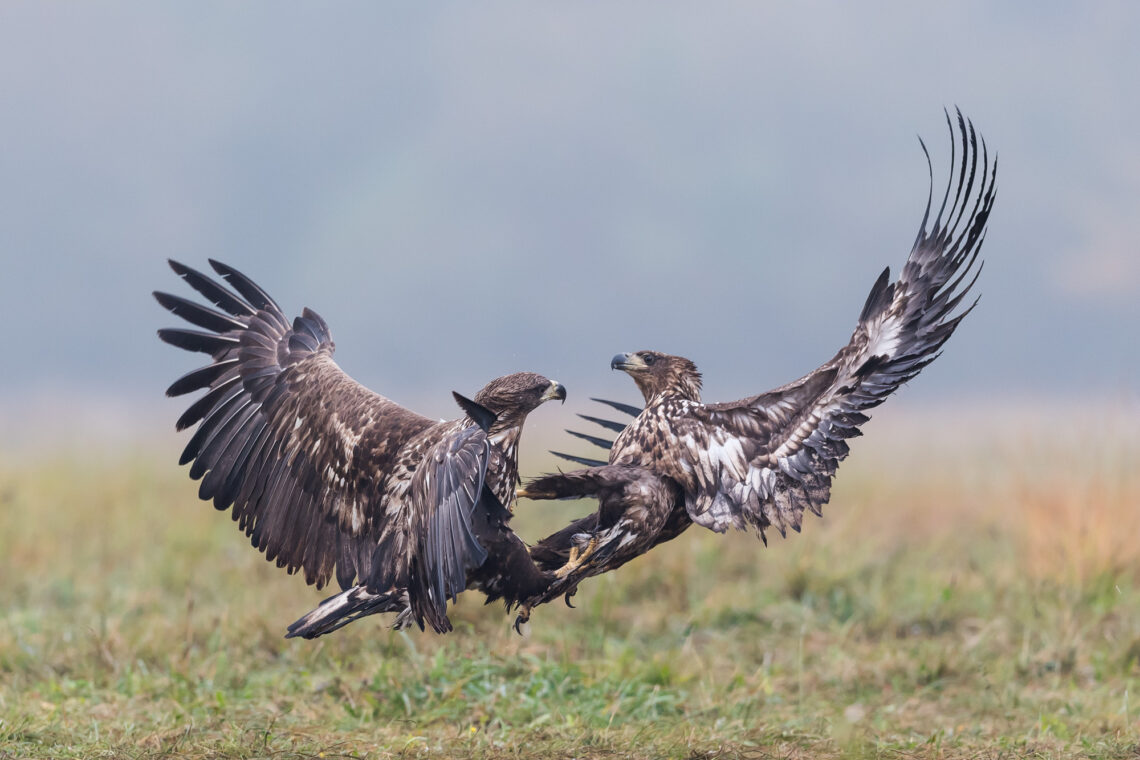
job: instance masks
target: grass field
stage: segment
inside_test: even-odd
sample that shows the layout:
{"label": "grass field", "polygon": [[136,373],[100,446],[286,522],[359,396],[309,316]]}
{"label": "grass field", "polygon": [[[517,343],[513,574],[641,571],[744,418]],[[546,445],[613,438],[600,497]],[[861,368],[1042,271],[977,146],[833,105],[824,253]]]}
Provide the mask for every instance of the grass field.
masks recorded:
{"label": "grass field", "polygon": [[[1005,757],[1136,757],[1140,751],[1140,447],[1135,406],[1121,419],[1090,413],[1079,423],[978,417],[987,437],[976,441],[965,423],[873,421],[841,470],[824,520],[809,518],[801,535],[773,539],[768,549],[746,534],[719,536],[697,529],[612,575],[585,583],[572,610],[556,604],[537,610],[524,637],[515,635],[503,610],[463,597],[454,612],[451,636],[391,631],[373,617],[316,642],[283,640],[284,627],[323,596],[262,560],[224,515],[197,501],[184,471],[154,453],[20,456],[0,468],[0,758],[31,757],[784,757],[996,758]],[[515,527],[531,539],[589,505],[522,503]],[[553,464],[532,454],[529,474]]]}

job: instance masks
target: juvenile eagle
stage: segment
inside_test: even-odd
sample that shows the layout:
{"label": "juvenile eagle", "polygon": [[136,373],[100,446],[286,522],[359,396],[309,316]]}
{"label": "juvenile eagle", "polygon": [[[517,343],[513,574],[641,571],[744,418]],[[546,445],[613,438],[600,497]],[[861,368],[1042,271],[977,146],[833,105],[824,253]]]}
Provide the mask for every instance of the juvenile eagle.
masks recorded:
{"label": "juvenile eagle", "polygon": [[293,630],[294,635],[318,635],[367,613],[396,611],[423,627],[425,619],[437,632],[450,631],[445,602],[470,584],[511,601],[536,592],[545,579],[530,560],[525,546],[506,526],[518,478],[517,445],[526,415],[546,400],[566,398],[564,386],[533,373],[517,373],[492,380],[470,400],[455,396],[466,414],[449,422],[433,422],[352,381],[332,360],[334,345],[324,319],[307,308],[291,324],[267,292],[230,266],[211,260],[210,265],[232,288],[173,260],[172,269],[218,309],[160,291],[154,294],[160,305],[202,330],[175,328],[159,330],[159,338],[173,346],[210,355],[210,363],[177,379],[166,392],[171,396],[206,390],[175,423],[178,430],[198,424],[179,462],[191,464],[190,477],[201,480],[199,497],[230,513],[255,547],[288,572],[303,571],[306,582],[321,587],[334,575],[342,589],[355,591],[354,604],[312,622],[316,628]]}
{"label": "juvenile eagle", "polygon": [[[519,495],[535,499],[597,497],[598,511],[541,541],[531,552],[542,566],[565,562],[556,572],[561,579],[522,606],[523,620],[532,606],[572,592],[583,578],[611,570],[685,530],[691,521],[720,533],[730,527],[755,530],[764,541],[767,529],[800,531],[804,508],[818,515],[829,498],[831,480],[848,451],[847,439],[860,435],[859,426],[869,419],[866,413],[930,363],[973,305],[957,310],[982,268],[977,258],[993,202],[996,160],[991,165],[983,139],[980,152],[975,129],[957,114],[962,153],[956,179],[952,173],[941,206],[928,228],[933,198],[933,170],[927,206],[914,246],[896,282],[885,269],[870,291],[850,341],[830,361],[800,379],[763,394],[728,403],[706,404],[701,401],[701,376],[692,360],[653,351],[618,354],[610,366],[629,373],[645,399],[645,407],[628,426],[587,417],[619,432],[606,462],[586,469],[540,477],[527,483]],[[953,151],[956,133],[948,114]],[[578,434],[604,446],[606,441]]]}

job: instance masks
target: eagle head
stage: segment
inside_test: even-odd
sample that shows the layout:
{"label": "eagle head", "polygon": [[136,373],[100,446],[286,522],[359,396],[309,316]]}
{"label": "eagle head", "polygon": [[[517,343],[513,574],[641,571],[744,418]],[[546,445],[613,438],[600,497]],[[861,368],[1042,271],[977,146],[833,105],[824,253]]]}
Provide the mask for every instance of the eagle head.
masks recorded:
{"label": "eagle head", "polygon": [[522,372],[497,378],[491,381],[475,395],[474,401],[495,413],[498,419],[492,426],[492,433],[509,428],[521,426],[529,413],[546,401],[555,399],[565,401],[567,393],[564,386],[536,373]]}
{"label": "eagle head", "polygon": [[640,351],[632,353],[624,353],[614,356],[611,362],[611,369],[619,369],[630,375],[642,393],[647,404],[664,395],[679,396],[687,400],[700,401],[701,383],[701,375],[696,366],[691,360],[654,351]]}

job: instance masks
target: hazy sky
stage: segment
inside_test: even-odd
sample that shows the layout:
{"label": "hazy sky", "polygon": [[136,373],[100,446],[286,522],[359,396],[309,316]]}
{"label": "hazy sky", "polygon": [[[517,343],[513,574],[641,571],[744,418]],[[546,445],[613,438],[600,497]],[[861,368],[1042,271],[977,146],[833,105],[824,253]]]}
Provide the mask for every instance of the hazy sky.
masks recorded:
{"label": "hazy sky", "polygon": [[10,419],[53,402],[175,414],[160,392],[196,358],[159,343],[153,331],[175,323],[149,297],[154,288],[189,294],[164,264],[169,256],[201,268],[213,256],[246,271],[292,313],[310,305],[331,323],[341,365],[365,384],[432,415],[452,415],[447,390],[474,391],[493,376],[526,368],[563,381],[571,389],[569,408],[589,395],[636,398],[629,379],[607,368],[615,351],[654,348],[691,357],[705,370],[708,400],[736,398],[783,383],[817,366],[847,340],[867,291],[883,266],[903,263],[927,200],[927,169],[915,135],[926,138],[940,183],[950,167],[943,107],[961,106],[1000,157],[997,200],[983,254],[982,301],[935,364],[903,392],[911,403],[1032,395],[1136,398],[1140,356],[1140,113],[1137,3],[762,3],[210,3],[52,3],[0,3],[0,293],[5,338],[0,357],[0,412]]}

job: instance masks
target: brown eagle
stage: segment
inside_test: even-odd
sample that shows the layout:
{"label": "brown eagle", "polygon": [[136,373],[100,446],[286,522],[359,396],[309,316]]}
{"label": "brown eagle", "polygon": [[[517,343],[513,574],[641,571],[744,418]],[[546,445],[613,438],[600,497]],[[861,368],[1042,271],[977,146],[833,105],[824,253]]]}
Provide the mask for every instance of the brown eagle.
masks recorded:
{"label": "brown eagle", "polygon": [[[644,411],[606,402],[637,415],[629,425],[587,417],[619,432],[604,463],[581,470],[544,476],[528,482],[519,495],[535,499],[597,497],[598,510],[538,543],[531,551],[540,565],[555,571],[560,580],[521,606],[524,620],[530,607],[574,591],[581,579],[611,570],[684,531],[693,522],[720,533],[729,528],[754,529],[764,541],[767,529],[799,531],[805,508],[819,516],[838,465],[848,454],[847,439],[861,435],[859,427],[870,418],[865,414],[931,362],[974,304],[958,309],[982,269],[978,259],[994,197],[996,169],[970,123],[957,114],[962,156],[932,223],[933,170],[924,144],[932,186],[919,232],[899,278],[892,282],[887,268],[873,285],[850,341],[832,359],[804,377],[766,393],[733,402],[708,404],[701,401],[701,376],[692,360],[653,351],[618,354],[610,366],[629,373],[646,401]],[[955,130],[948,113],[952,151],[956,148]],[[607,440],[577,434],[605,447]]]}
{"label": "brown eagle", "polygon": [[492,380],[470,400],[455,394],[465,416],[435,423],[356,383],[333,362],[334,344],[324,319],[307,308],[291,322],[265,291],[231,266],[211,260],[210,265],[231,287],[176,261],[170,267],[217,309],[167,293],[154,293],[160,305],[202,330],[175,328],[159,330],[159,338],[173,346],[210,355],[211,362],[177,379],[166,392],[170,397],[205,390],[176,422],[178,431],[198,424],[180,459],[200,482],[199,497],[230,513],[255,547],[288,572],[303,571],[306,582],[321,587],[333,576],[353,599],[317,610],[291,628],[290,635],[315,636],[374,612],[400,611],[399,623],[427,623],[441,633],[451,629],[445,602],[470,585],[509,602],[535,594],[549,579],[532,564],[526,546],[507,526],[518,480],[517,445],[526,416],[546,400],[566,398],[564,386],[535,373],[516,373]]}

